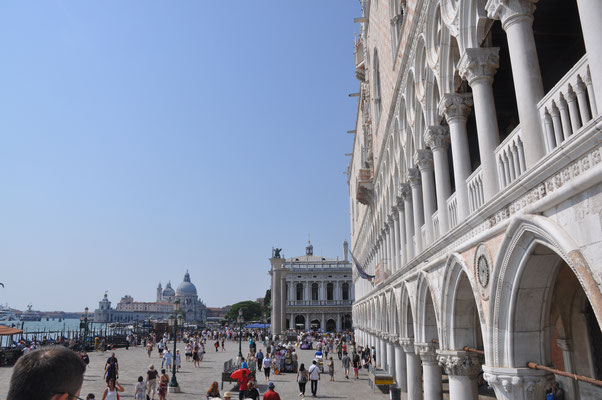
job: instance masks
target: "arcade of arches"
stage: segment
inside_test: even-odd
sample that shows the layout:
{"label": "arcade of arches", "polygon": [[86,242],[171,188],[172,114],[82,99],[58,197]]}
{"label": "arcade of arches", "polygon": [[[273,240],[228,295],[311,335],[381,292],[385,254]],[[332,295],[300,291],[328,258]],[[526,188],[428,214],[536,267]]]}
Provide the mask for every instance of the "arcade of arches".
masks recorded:
{"label": "arcade of arches", "polygon": [[[410,400],[441,400],[448,389],[450,399],[478,399],[479,382],[494,389],[488,394],[499,399],[542,399],[554,380],[562,386],[567,400],[602,398],[602,387],[562,376],[557,371],[602,380],[602,104],[602,0],[361,0],[360,34],[355,42],[355,72],[360,84],[353,150],[347,173],[350,197],[351,249],[362,272],[354,271],[353,327],[358,344],[376,348],[376,365],[391,374]],[[554,369],[556,373],[528,367],[530,362]]]}

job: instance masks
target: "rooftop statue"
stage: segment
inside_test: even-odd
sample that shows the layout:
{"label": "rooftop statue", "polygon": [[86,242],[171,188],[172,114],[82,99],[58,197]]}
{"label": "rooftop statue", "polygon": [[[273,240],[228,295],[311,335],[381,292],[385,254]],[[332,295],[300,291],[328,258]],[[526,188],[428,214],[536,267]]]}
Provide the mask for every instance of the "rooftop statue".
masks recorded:
{"label": "rooftop statue", "polygon": [[275,248],[273,251],[273,258],[281,258],[281,255],[280,254],[282,250],[281,248]]}

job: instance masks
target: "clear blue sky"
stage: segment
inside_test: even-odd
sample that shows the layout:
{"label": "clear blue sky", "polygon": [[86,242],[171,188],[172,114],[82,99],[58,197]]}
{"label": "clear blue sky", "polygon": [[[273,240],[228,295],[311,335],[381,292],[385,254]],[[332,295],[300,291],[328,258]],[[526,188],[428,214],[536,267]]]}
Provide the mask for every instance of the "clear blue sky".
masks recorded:
{"label": "clear blue sky", "polygon": [[269,259],[272,246],[282,247],[286,257],[303,254],[309,233],[317,255],[342,257],[342,241],[349,237],[348,194],[345,171],[351,146],[357,100],[346,96],[358,90],[353,64],[354,17],[360,16],[359,0],[270,1],[76,1],[2,2],[0,9],[0,269],[0,303],[23,309],[31,301],[35,309],[77,311],[87,306],[94,309],[106,289],[114,304],[126,293],[141,301],[153,301],[157,284],[171,280],[175,288],[188,268],[201,298],[209,306],[220,306],[263,296],[269,285]]}

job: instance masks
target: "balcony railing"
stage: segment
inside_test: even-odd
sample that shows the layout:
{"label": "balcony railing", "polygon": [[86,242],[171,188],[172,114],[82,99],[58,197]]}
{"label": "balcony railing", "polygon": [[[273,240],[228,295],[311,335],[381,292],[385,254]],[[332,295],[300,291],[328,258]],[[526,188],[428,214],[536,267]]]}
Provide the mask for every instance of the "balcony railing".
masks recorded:
{"label": "balcony railing", "polygon": [[440,229],[439,222],[438,211],[436,211],[432,216],[433,232],[434,240],[437,240],[440,236]]}
{"label": "balcony railing", "polygon": [[561,144],[590,120],[598,114],[589,67],[586,55],[568,72],[538,104],[542,125],[545,133],[546,147],[548,153]]}
{"label": "balcony railing", "polygon": [[426,226],[427,225],[423,224],[420,229],[420,232],[422,240],[422,247],[424,248],[428,245],[426,239]]}
{"label": "balcony railing", "polygon": [[456,226],[458,222],[457,219],[457,204],[456,193],[454,192],[447,200],[447,204],[449,220],[449,228],[451,229]]}
{"label": "balcony railing", "polygon": [[484,204],[484,196],[481,165],[467,178],[466,182],[468,190],[469,200],[469,208],[471,214]]}
{"label": "balcony railing", "polygon": [[498,166],[498,175],[500,188],[503,189],[525,172],[526,168],[525,158],[522,137],[522,132],[519,125],[508,136],[495,150],[495,155]]}
{"label": "balcony railing", "polygon": [[351,305],[353,301],[349,300],[291,300],[287,301],[287,306],[336,306]]}

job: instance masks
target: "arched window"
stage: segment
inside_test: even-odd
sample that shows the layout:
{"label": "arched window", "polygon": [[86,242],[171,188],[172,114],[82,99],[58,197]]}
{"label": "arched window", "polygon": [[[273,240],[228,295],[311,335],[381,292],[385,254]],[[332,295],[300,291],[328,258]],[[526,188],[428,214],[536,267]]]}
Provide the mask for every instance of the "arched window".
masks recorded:
{"label": "arched window", "polygon": [[303,296],[303,285],[302,283],[298,283],[296,286],[296,300],[298,300],[299,301],[304,299]]}
{"label": "arched window", "polygon": [[404,16],[405,6],[406,0],[390,0],[390,16],[392,45],[393,51],[393,56],[395,56],[397,52],[397,49],[401,41],[402,27]]}
{"label": "arched window", "polygon": [[327,286],[327,300],[333,300],[334,298],[334,286],[332,283],[328,283]]}
{"label": "arched window", "polygon": [[373,94],[375,110],[375,114],[376,126],[379,120],[382,106],[381,101],[381,89],[380,68],[379,64],[378,53],[376,49],[374,50],[373,71]]}
{"label": "arched window", "polygon": [[312,300],[319,300],[318,289],[318,285],[317,283],[313,283],[311,287],[312,293]]}
{"label": "arched window", "polygon": [[344,283],[342,286],[342,296],[343,300],[349,300],[349,285],[348,283]]}

